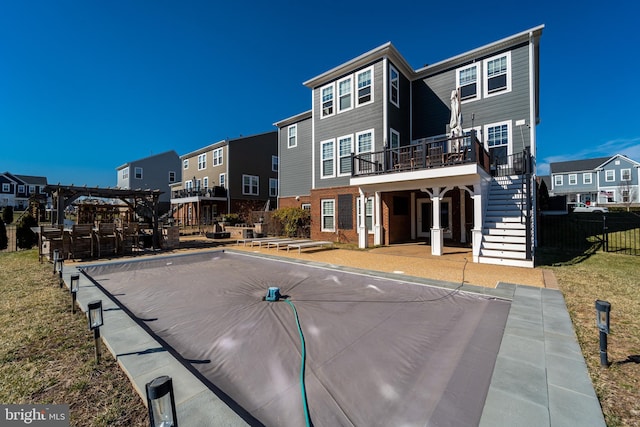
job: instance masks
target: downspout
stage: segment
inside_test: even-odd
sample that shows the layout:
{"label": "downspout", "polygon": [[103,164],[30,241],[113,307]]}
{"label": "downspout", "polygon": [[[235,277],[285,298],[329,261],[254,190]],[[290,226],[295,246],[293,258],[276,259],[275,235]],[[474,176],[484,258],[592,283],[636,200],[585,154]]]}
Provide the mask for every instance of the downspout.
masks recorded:
{"label": "downspout", "polygon": [[231,209],[230,198],[231,189],[230,182],[231,182],[229,170],[230,160],[230,144],[228,140],[226,142],[227,151],[226,149],[226,169],[225,176],[226,174],[225,180],[227,199],[227,214],[231,213]]}
{"label": "downspout", "polygon": [[537,158],[536,127],[537,123],[536,118],[537,105],[536,92],[537,76],[536,72],[537,68],[535,51],[536,47],[536,41],[532,32],[529,32],[529,75],[530,97],[530,117],[529,121],[530,141],[529,153],[530,159],[527,169],[530,168],[528,176],[530,180],[528,184],[530,192],[528,199],[531,203],[531,209],[527,214],[532,228],[526,232],[533,235],[531,239],[526,240],[532,242],[533,249],[529,246],[526,248],[528,257],[533,261],[534,253],[533,248],[538,246],[537,237],[537,201],[536,199],[537,191]]}
{"label": "downspout", "polygon": [[[386,55],[383,59],[383,122],[383,134],[382,132],[383,140],[383,145],[385,149],[387,144],[388,138],[388,83],[389,65],[388,58]],[[375,152],[375,147],[373,147],[373,148]]]}
{"label": "downspout", "polygon": [[280,188],[281,182],[280,178],[281,162],[281,131],[280,127],[278,127],[277,138],[277,144],[278,142],[277,149],[278,160],[277,183],[277,190],[276,205],[276,209],[280,208],[279,207],[280,194]]}
{"label": "downspout", "polygon": [[[312,166],[311,164],[312,172],[312,185],[311,189],[314,190],[316,187],[316,172],[315,161],[316,157],[315,130],[315,117],[316,117],[314,100],[315,88],[311,91],[312,97],[312,122],[311,120],[312,128],[312,154]],[[313,206],[312,209],[313,211]]]}

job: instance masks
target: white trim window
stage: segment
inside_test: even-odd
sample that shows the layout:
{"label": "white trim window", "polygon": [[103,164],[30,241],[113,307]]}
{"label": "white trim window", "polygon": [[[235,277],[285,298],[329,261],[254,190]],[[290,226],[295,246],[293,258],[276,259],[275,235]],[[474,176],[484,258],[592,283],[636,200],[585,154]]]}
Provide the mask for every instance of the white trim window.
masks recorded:
{"label": "white trim window", "polygon": [[389,96],[390,102],[397,107],[399,107],[399,86],[400,76],[398,71],[391,65],[389,67],[389,82],[390,80],[389,91],[390,89]]}
{"label": "white trim window", "polygon": [[627,169],[621,169],[620,172],[620,177],[621,181],[631,181],[631,169]]}
{"label": "white trim window", "polygon": [[571,185],[577,185],[577,174],[569,174],[568,177],[568,184]]}
{"label": "white trim window", "polygon": [[293,124],[287,128],[288,138],[288,143],[287,147],[290,148],[297,147],[297,124]]}
{"label": "white trim window", "polygon": [[204,177],[202,180],[203,189],[205,189],[205,190],[209,188],[209,179],[208,177]]}
{"label": "white trim window", "polygon": [[353,150],[353,135],[346,135],[338,138],[338,153],[339,157],[338,162],[338,175],[351,175],[351,154]]}
{"label": "white trim window", "polygon": [[143,168],[141,167],[135,167],[134,171],[134,175],[135,179],[143,179]]}
{"label": "white trim window", "polygon": [[479,99],[480,95],[479,84],[478,85],[479,64],[475,64],[457,69],[456,72],[456,87],[460,88],[461,98],[462,101],[471,101]]}
{"label": "white trim window", "polygon": [[365,131],[356,133],[356,154],[360,154],[369,152],[373,152],[374,142],[374,129],[370,129]]}
{"label": "white trim window", "polygon": [[563,185],[563,175],[554,175],[554,187],[564,186]]}
{"label": "white trim window", "polygon": [[338,94],[338,113],[344,112],[353,109],[353,80],[352,76],[349,76],[337,82]]}
{"label": "white trim window", "polygon": [[[374,198],[370,197],[366,199],[365,214],[365,225],[368,233],[373,233],[373,199]],[[357,212],[358,228],[362,227],[361,220],[361,199],[359,196],[357,199]]]}
{"label": "white trim window", "polygon": [[168,174],[168,181],[169,183],[173,183],[176,182],[176,172],[174,171],[169,171]]}
{"label": "white trim window", "polygon": [[220,173],[219,176],[219,186],[223,188],[227,187],[226,186],[226,174],[224,173]]}
{"label": "white trim window", "polygon": [[272,155],[272,171],[274,172],[278,172],[279,168],[279,157],[276,155]]}
{"label": "white trim window", "polygon": [[206,153],[205,153],[198,155],[197,162],[198,160],[198,170],[202,170],[206,169]]}
{"label": "white trim window", "polygon": [[368,68],[363,70],[356,73],[357,93],[356,106],[360,106],[365,105],[373,101],[373,90],[374,70],[372,66]]}
{"label": "white trim window", "polygon": [[24,194],[25,192],[25,186],[21,184],[19,186],[18,184],[18,188],[17,192],[20,194]]}
{"label": "white trim window", "polygon": [[389,148],[393,150],[397,150],[400,146],[400,133],[394,129],[390,127],[390,144]]}
{"label": "white trim window", "polygon": [[259,177],[251,175],[246,175],[242,174],[243,184],[243,188],[242,195],[259,195]]}
{"label": "white trim window", "polygon": [[129,167],[127,167],[122,169],[122,179],[125,180],[129,178]]}
{"label": "white trim window", "polygon": [[2,192],[7,193],[11,192],[10,191],[10,184],[8,183],[2,183]]}
{"label": "white trim window", "polygon": [[308,211],[312,210],[311,209],[311,204],[309,203],[305,203],[301,204],[301,209]]}
{"label": "white trim window", "polygon": [[583,173],[583,184],[587,185],[591,185],[592,183],[592,173],[588,172],[587,173]]}
{"label": "white trim window", "polygon": [[328,232],[335,232],[335,199],[322,199],[321,202],[321,231]]}
{"label": "white trim window", "polygon": [[323,141],[321,143],[321,178],[328,178],[335,177],[335,170],[334,166],[335,160],[334,151],[335,139]]}
{"label": "white trim window", "polygon": [[184,159],[183,162],[183,169],[185,169],[185,170],[189,168],[189,159]]}
{"label": "white trim window", "polygon": [[278,195],[278,179],[274,178],[270,178],[269,181],[269,196],[272,197],[277,197]]}
{"label": "white trim window", "polygon": [[511,52],[507,52],[484,60],[483,64],[484,70],[484,79],[483,83],[484,93],[484,97],[488,97],[511,91]]}
{"label": "white trim window", "polygon": [[184,184],[185,190],[190,191],[193,189],[194,183],[192,179],[185,181]]}
{"label": "white trim window", "polygon": [[321,118],[332,116],[335,112],[334,107],[334,84],[332,83],[325,86],[320,89],[321,95]]}
{"label": "white trim window", "polygon": [[510,126],[512,122],[508,121],[506,122],[498,123],[487,125],[485,126],[486,144],[488,150],[493,154],[494,158],[499,158],[506,159],[509,153],[509,149],[511,137]]}
{"label": "white trim window", "polygon": [[29,184],[28,189],[29,194],[35,194],[35,187],[34,185],[30,185]]}
{"label": "white trim window", "polygon": [[615,171],[613,170],[605,170],[605,181],[608,182],[614,182],[615,180]]}
{"label": "white trim window", "polygon": [[214,149],[212,153],[213,165],[214,166],[218,166],[223,165],[223,147],[219,147],[221,148]]}

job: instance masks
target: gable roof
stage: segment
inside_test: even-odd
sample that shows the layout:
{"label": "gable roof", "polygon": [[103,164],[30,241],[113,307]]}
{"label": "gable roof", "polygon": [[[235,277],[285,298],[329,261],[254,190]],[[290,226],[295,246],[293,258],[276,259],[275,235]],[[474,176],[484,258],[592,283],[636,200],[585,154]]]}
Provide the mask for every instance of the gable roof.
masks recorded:
{"label": "gable roof", "polygon": [[28,185],[39,185],[43,186],[47,185],[47,178],[42,176],[17,175],[14,176],[18,178]]}
{"label": "gable roof", "polygon": [[590,171],[594,170],[598,167],[605,162],[611,158],[609,157],[601,157],[599,158],[585,159],[561,162],[550,163],[550,170],[551,174],[573,172],[586,171]]}
{"label": "gable roof", "polygon": [[616,154],[616,155],[610,158],[608,158],[603,162],[599,165],[598,164],[597,168],[603,168],[606,164],[610,163],[616,159],[620,159],[620,158],[637,167],[640,167],[640,163],[635,161],[624,155],[620,154]]}
{"label": "gable roof", "polygon": [[170,154],[174,154],[177,158],[179,157],[175,150],[169,150],[164,152],[156,154],[153,154],[149,156],[128,162],[116,168],[118,171],[134,163],[140,162],[141,161],[150,159],[154,157],[165,156]]}

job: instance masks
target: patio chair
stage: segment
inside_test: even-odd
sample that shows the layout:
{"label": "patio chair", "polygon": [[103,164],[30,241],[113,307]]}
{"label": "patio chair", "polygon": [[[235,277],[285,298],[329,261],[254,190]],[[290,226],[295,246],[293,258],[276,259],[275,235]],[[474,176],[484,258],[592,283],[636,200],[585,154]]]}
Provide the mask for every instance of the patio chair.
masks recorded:
{"label": "patio chair", "polygon": [[92,224],[74,224],[71,231],[70,236],[71,245],[70,246],[70,257],[74,259],[92,257],[94,252],[94,238],[93,236],[94,232]]}
{"label": "patio chair", "polygon": [[119,246],[121,253],[133,253],[135,248],[139,248],[140,236],[139,226],[138,223],[124,223],[120,235],[120,244]]}
{"label": "patio chair", "polygon": [[40,226],[38,235],[39,261],[42,262],[43,258],[46,257],[51,261],[53,258],[53,254],[56,249],[64,256],[63,252],[64,250],[64,233],[63,226]]}
{"label": "patio chair", "polygon": [[99,223],[97,231],[95,233],[97,252],[98,257],[102,256],[103,252],[107,253],[108,252],[114,255],[117,251],[117,240],[116,227],[115,223]]}

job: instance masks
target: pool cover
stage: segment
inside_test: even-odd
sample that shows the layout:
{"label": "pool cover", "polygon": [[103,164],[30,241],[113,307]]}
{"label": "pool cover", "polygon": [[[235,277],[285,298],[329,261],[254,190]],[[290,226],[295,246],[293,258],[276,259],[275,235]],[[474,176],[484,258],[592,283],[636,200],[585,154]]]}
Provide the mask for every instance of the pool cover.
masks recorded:
{"label": "pool cover", "polygon": [[314,426],[465,426],[479,423],[510,306],[508,301],[397,280],[238,253],[220,251],[84,267],[83,272],[181,357],[183,362],[201,374],[213,389],[219,389],[253,417],[252,424],[272,426],[305,426],[300,376],[301,342],[292,307],[284,301],[272,302],[263,301],[269,287],[276,286],[296,307],[306,346],[306,367],[304,381],[310,418]]}

